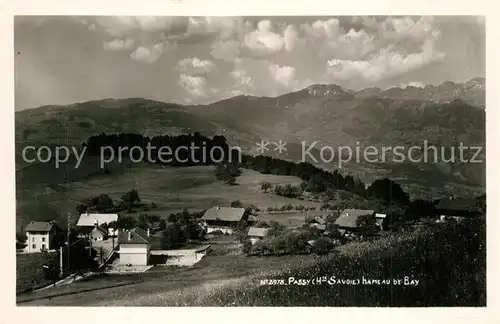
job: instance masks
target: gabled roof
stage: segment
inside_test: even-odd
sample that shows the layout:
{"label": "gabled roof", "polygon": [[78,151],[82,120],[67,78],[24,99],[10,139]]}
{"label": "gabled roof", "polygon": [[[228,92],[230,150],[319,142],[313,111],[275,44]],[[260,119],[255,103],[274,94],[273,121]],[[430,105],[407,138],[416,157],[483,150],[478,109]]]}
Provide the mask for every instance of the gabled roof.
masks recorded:
{"label": "gabled roof", "polygon": [[256,222],[260,221],[259,220],[259,218],[257,218],[257,217],[253,215],[249,215],[247,221]]}
{"label": "gabled roof", "polygon": [[85,213],[81,214],[79,219],[77,223],[77,226],[95,226],[96,224],[101,225],[112,222],[118,220],[118,214],[94,214]]}
{"label": "gabled roof", "polygon": [[262,237],[266,236],[268,231],[269,231],[269,228],[262,228],[254,227],[250,227],[247,234],[249,236],[258,237]]}
{"label": "gabled roof", "polygon": [[147,233],[147,232],[140,228],[133,228],[135,229],[127,230],[123,230],[119,233],[118,238],[118,244],[145,244],[149,243],[149,239]]}
{"label": "gabled roof", "polygon": [[317,229],[321,231],[322,229],[322,231],[326,230],[326,226],[325,224],[313,223],[312,223],[311,222],[310,227],[318,228]]}
{"label": "gabled roof", "polygon": [[53,227],[55,226],[55,222],[53,221],[31,221],[26,227],[26,232],[50,232]]}
{"label": "gabled roof", "polygon": [[217,220],[226,221],[237,222],[241,221],[245,213],[245,208],[222,207],[212,207],[206,211],[201,220]]}
{"label": "gabled roof", "polygon": [[87,235],[96,231],[97,231],[103,234],[103,235],[107,235],[107,231],[104,229],[100,227],[88,227],[87,226],[80,228],[79,231],[82,234]]}
{"label": "gabled roof", "polygon": [[473,212],[478,211],[478,208],[474,199],[456,198],[447,198],[445,199],[441,199],[435,207],[439,210],[447,210],[464,211]]}
{"label": "gabled roof", "polygon": [[317,215],[317,216],[314,217],[308,220],[308,223],[313,223],[324,224],[326,223],[326,219],[322,216]]}
{"label": "gabled roof", "polygon": [[349,209],[345,209],[337,219],[335,223],[337,225],[340,227],[351,228],[357,228],[356,222],[359,217],[361,216],[374,214],[374,210]]}

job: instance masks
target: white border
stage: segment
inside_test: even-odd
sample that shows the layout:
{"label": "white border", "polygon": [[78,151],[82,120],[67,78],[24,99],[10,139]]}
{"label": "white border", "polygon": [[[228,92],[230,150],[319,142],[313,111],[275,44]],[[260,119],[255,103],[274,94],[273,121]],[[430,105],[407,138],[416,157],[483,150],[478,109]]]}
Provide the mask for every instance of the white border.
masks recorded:
{"label": "white border", "polygon": [[[0,110],[0,119],[2,123],[0,141],[4,151],[0,160],[2,180],[0,200],[2,215],[0,254],[2,258],[0,300],[0,324],[21,323],[87,323],[91,321],[111,321],[119,323],[145,322],[214,322],[218,323],[253,322],[337,322],[356,323],[360,322],[381,323],[439,322],[452,321],[468,323],[500,323],[498,296],[499,289],[498,244],[496,233],[499,224],[498,191],[498,157],[499,127],[495,124],[499,116],[498,108],[500,83],[498,64],[499,18],[497,1],[473,0],[397,0],[386,1],[363,0],[342,2],[310,0],[303,1],[235,0],[184,0],[144,1],[118,0],[114,1],[22,0],[13,0],[0,4],[0,38],[2,42],[0,53],[0,89],[3,106]],[[14,251],[15,205],[14,120],[13,15],[164,15],[219,16],[340,15],[367,15],[485,15],[487,27],[487,149],[488,257],[488,292],[486,308],[390,308],[233,308],[229,309],[211,308],[171,308],[135,308],[15,307],[15,255]]]}

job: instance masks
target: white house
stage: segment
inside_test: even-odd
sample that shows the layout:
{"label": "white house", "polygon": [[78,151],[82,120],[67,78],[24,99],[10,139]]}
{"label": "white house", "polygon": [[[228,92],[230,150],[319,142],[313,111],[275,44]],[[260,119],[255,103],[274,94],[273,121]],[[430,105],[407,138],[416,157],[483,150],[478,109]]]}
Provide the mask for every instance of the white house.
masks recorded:
{"label": "white house", "polygon": [[79,237],[82,238],[87,238],[88,236],[89,240],[91,240],[95,242],[102,241],[108,236],[108,231],[98,226],[96,226],[92,228],[90,227],[83,227],[79,229]]}
{"label": "white house", "polygon": [[[107,231],[106,236],[118,236],[118,229],[114,229],[108,225],[112,222],[116,222],[118,219],[118,214],[109,214],[91,213],[93,214],[87,213],[81,214],[77,223],[77,228],[78,226],[80,232],[84,231],[88,232],[89,228],[92,229],[96,227],[96,226],[102,229]],[[87,230],[84,229],[87,228]]]}
{"label": "white house", "polygon": [[221,207],[216,206],[211,208],[206,211],[202,218],[206,225],[207,234],[217,231],[221,231],[225,234],[233,234],[233,227],[243,220],[245,215],[245,208]]}
{"label": "white house", "polygon": [[266,228],[250,227],[247,234],[252,244],[254,244],[258,242],[264,238],[267,234],[269,230],[269,228]]}
{"label": "white house", "polygon": [[54,221],[31,221],[26,227],[27,245],[25,249],[27,252],[32,253],[44,251],[58,248],[57,235],[58,229]]}
{"label": "white house", "polygon": [[150,233],[139,228],[133,228],[135,229],[121,231],[118,237],[119,252],[119,256],[120,264],[125,265],[148,265],[150,256],[150,248],[149,239]]}

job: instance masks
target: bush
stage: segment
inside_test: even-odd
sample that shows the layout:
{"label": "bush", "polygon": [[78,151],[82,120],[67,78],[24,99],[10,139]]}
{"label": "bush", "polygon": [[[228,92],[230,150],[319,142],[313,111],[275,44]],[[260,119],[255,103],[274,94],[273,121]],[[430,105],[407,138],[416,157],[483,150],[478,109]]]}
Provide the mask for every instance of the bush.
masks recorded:
{"label": "bush", "polygon": [[266,193],[271,189],[272,185],[268,182],[265,182],[261,184],[261,190],[265,193]]}
{"label": "bush", "polygon": [[238,200],[234,201],[233,200],[230,204],[230,207],[237,208],[242,208],[244,207],[242,202]]}
{"label": "bush", "polygon": [[314,250],[315,253],[319,255],[323,255],[328,254],[332,250],[334,246],[332,241],[329,239],[325,237],[321,237],[315,240]]}
{"label": "bush", "polygon": [[[277,286],[253,285],[249,282],[236,287],[232,286],[214,293],[204,301],[204,306],[307,306],[390,307],[477,307],[486,306],[486,225],[484,221],[473,221],[457,224],[435,224],[417,231],[406,232],[368,242],[355,243],[350,254],[334,254],[322,257],[313,263],[293,266],[274,275],[278,277],[313,278],[333,274],[333,279],[346,278],[377,278],[390,281],[389,285],[335,285],[333,290],[331,284],[303,286]],[[410,279],[419,279],[418,286],[395,286],[391,284],[394,279],[404,279],[405,275]],[[262,246],[258,246],[260,252],[266,249]]]}

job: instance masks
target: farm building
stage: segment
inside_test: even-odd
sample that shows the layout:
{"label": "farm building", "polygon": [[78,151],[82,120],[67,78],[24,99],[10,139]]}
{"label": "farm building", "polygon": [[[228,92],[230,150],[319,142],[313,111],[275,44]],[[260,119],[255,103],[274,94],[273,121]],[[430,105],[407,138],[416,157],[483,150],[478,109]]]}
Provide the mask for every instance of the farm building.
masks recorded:
{"label": "farm building", "polygon": [[94,228],[96,225],[102,229],[106,229],[108,236],[118,236],[118,230],[108,226],[111,222],[116,222],[118,219],[118,214],[106,214],[94,213],[92,214],[86,213],[81,214],[77,223],[77,227],[81,230],[85,228]]}
{"label": "farm building", "polygon": [[262,228],[254,227],[250,227],[247,234],[252,244],[254,244],[261,240],[266,236],[268,231],[269,231],[269,228]]}
{"label": "farm building", "polygon": [[125,230],[120,232],[118,237],[119,253],[120,264],[125,265],[148,265],[150,254],[149,234],[149,230],[145,231],[139,228],[135,228],[131,230]]}
{"label": "farm building", "polygon": [[310,225],[308,226],[313,227],[319,229],[317,230],[324,231],[326,228],[326,219],[322,216],[315,216],[311,218],[306,222]]}
{"label": "farm building", "polygon": [[216,206],[211,208],[206,211],[202,218],[202,220],[206,225],[207,234],[217,231],[221,231],[225,234],[233,234],[233,227],[238,225],[238,223],[245,219],[245,208],[221,207]]}
{"label": "farm building", "polygon": [[343,234],[344,233],[354,232],[358,229],[357,222],[358,218],[362,216],[370,215],[371,217],[375,217],[375,211],[373,210],[349,209],[345,209],[337,219],[335,223],[340,230],[344,230]]}
{"label": "farm building", "polygon": [[451,197],[446,199],[441,199],[436,206],[437,213],[440,217],[439,221],[444,221],[447,219],[454,219],[460,221],[466,218],[476,217],[479,216],[480,212],[475,200],[469,199]]}
{"label": "farm building", "polygon": [[260,221],[260,219],[253,215],[249,215],[247,220],[247,224],[250,226],[252,226],[256,224]]}
{"label": "farm building", "polygon": [[60,231],[54,221],[31,221],[26,227],[27,245],[25,249],[26,252],[32,253],[56,249],[59,247],[60,243],[58,239],[58,235]]}
{"label": "farm building", "polygon": [[87,238],[95,242],[100,241],[102,241],[108,237],[108,231],[105,229],[99,226],[94,226],[96,227],[83,227],[79,229],[79,233],[78,237],[81,238]]}

